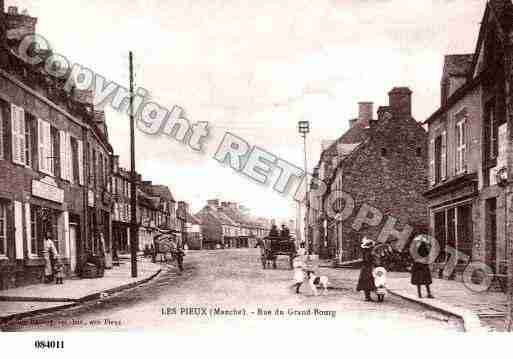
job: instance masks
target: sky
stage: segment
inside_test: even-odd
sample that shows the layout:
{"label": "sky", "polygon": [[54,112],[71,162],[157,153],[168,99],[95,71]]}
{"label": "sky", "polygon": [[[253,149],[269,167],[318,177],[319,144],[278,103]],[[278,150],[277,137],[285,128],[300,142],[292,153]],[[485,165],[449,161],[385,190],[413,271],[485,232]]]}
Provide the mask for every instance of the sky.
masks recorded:
{"label": "sky", "polygon": [[[37,32],[49,40],[54,50],[120,84],[128,84],[128,50],[135,52],[136,84],[149,90],[152,99],[169,108],[175,105],[182,106],[191,122],[208,121],[212,132],[201,154],[168,137],[148,135],[138,131],[136,135],[136,168],[144,179],[169,186],[177,200],[187,200],[196,211],[210,198],[239,202],[250,208],[255,215],[271,217],[295,217],[295,206],[291,198],[275,193],[270,186],[260,185],[216,162],[213,157],[225,132],[231,132],[287,161],[303,167],[303,142],[297,132],[297,121],[308,120],[312,125],[307,141],[308,168],[312,168],[318,162],[321,141],[338,138],[348,127],[348,120],[357,116],[359,101],[373,101],[376,107],[388,104],[388,93],[394,86],[408,86],[413,92],[413,117],[423,122],[439,105],[439,86],[444,54],[473,53],[486,0],[258,0],[134,0],[129,2],[121,0],[6,0],[6,6],[14,5],[39,18]],[[127,116],[107,107],[106,112],[110,140],[124,167],[129,168],[129,124]]]}

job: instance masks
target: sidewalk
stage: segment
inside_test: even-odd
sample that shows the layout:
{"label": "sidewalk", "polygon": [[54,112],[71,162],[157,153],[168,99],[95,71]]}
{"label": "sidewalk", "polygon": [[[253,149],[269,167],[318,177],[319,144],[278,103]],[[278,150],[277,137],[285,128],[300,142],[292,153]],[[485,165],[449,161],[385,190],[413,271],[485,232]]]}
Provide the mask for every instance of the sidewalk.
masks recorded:
{"label": "sidewalk", "polygon": [[[465,332],[481,332],[486,330],[482,325],[480,318],[485,320],[492,318],[500,320],[504,317],[507,307],[507,298],[504,293],[488,291],[480,293],[474,292],[464,286],[462,282],[450,280],[437,279],[433,278],[433,283],[431,289],[435,299],[430,299],[426,298],[425,288],[423,286],[423,298],[418,298],[417,292],[417,288],[410,283],[410,274],[406,272],[389,272],[387,276],[387,289],[392,294],[439,312],[460,318],[464,323]],[[359,276],[360,271],[355,269],[335,268],[329,269],[324,267],[322,271],[329,276],[331,282],[334,287],[347,288],[355,287]]]}
{"label": "sidewalk", "polygon": [[14,317],[19,317],[52,311],[69,307],[85,301],[100,298],[103,292],[109,294],[136,286],[151,279],[161,271],[161,266],[146,260],[138,260],[138,278],[132,278],[129,261],[121,261],[120,266],[116,266],[109,270],[106,269],[104,278],[84,279],[71,279],[65,280],[63,285],[47,284],[37,284],[0,291],[0,321],[7,320]]}
{"label": "sidewalk", "polygon": [[460,317],[464,322],[464,327],[467,332],[472,332],[484,330],[481,325],[480,318],[499,318],[504,315],[507,307],[507,299],[505,294],[501,292],[492,292],[488,291],[480,293],[471,291],[461,282],[452,280],[434,279],[431,288],[435,299],[431,299],[425,298],[425,288],[423,288],[423,298],[418,298],[416,286],[411,285],[409,277],[405,277],[397,278],[392,276],[387,279],[387,288],[389,292],[403,298],[423,305],[435,310]]}

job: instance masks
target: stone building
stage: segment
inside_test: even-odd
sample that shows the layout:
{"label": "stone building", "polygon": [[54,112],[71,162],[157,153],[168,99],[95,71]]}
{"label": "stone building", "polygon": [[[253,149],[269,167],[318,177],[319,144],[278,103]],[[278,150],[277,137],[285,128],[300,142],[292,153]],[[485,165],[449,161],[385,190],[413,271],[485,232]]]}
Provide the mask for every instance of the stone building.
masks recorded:
{"label": "stone building", "polygon": [[[94,110],[89,95],[65,90],[63,86],[66,80],[53,78],[42,71],[41,65],[33,65],[24,61],[16,50],[23,35],[34,33],[37,20],[11,6],[5,14],[2,0],[0,8],[2,28],[0,48],[0,289],[40,282],[43,276],[44,262],[42,255],[44,237],[49,233],[56,243],[59,254],[63,259],[68,274],[80,273],[81,266],[89,257],[99,254],[98,232],[104,233],[107,266],[111,266],[111,214],[110,175],[112,148],[109,143],[103,113]],[[41,53],[42,57],[51,55],[51,49]]]}
{"label": "stone building", "polygon": [[[354,260],[360,258],[360,243],[363,236],[377,240],[387,217],[394,217],[397,221],[397,231],[409,224],[415,232],[426,231],[428,226],[427,202],[422,195],[427,187],[427,134],[420,124],[411,117],[411,90],[401,87],[392,89],[389,93],[389,106],[379,107],[377,120],[372,119],[372,103],[360,103],[360,117],[351,121],[349,130],[323,152],[319,166],[319,177],[327,184],[327,190],[319,200],[320,205],[315,223],[321,235],[318,244],[320,253],[335,255],[339,261]],[[339,221],[329,216],[325,210],[331,193],[337,191],[346,192],[354,200],[354,210],[345,220]],[[364,224],[361,228],[355,229],[354,221],[362,206],[375,209],[380,214],[373,225]],[[345,204],[339,201],[328,205],[336,212],[343,210]]]}
{"label": "stone building", "polygon": [[508,260],[507,245],[512,237],[511,199],[508,195],[512,170],[511,146],[512,140],[512,97],[510,92],[512,80],[513,3],[505,0],[494,0],[487,3],[480,29],[475,52],[471,54],[445,56],[444,66],[441,82],[441,107],[425,121],[429,129],[429,188],[425,193],[429,206],[431,232],[440,244],[442,251],[435,265],[436,272],[443,275],[441,270],[449,260],[455,260],[458,264],[452,276],[459,274],[470,261],[487,263],[495,273],[506,274]]}

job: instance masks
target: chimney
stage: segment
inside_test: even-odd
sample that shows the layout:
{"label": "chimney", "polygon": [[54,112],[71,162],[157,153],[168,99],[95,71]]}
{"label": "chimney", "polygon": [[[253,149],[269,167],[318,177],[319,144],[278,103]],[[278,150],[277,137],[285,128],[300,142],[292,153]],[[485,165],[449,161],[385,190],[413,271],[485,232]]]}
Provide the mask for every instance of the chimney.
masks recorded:
{"label": "chimney", "polygon": [[367,123],[371,121],[373,116],[373,102],[360,102],[358,103],[359,107],[359,114],[358,119],[363,123]]}
{"label": "chimney", "polygon": [[212,199],[207,201],[208,206],[212,207],[216,209],[219,207],[219,199]]}
{"label": "chimney", "polygon": [[407,87],[394,87],[389,93],[389,105],[392,111],[393,115],[401,119],[411,118],[411,97],[412,91]]}
{"label": "chimney", "polygon": [[359,119],[350,119],[349,122],[349,128],[352,128],[354,125],[358,120]]}

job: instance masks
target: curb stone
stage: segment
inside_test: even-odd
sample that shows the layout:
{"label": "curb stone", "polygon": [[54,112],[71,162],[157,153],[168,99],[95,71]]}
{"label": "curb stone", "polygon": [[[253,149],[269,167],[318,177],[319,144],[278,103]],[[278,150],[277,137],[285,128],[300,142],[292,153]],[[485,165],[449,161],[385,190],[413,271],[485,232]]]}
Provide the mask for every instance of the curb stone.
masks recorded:
{"label": "curb stone", "polygon": [[[161,273],[163,269],[158,269],[154,274],[135,282],[123,285],[99,292],[94,293],[77,299],[65,299],[64,302],[68,301],[71,303],[48,308],[40,309],[7,315],[8,316],[0,316],[0,325],[14,319],[20,319],[41,314],[47,314],[80,305],[88,301],[100,299],[103,293],[106,293],[110,295],[128,289],[134,288],[151,280]],[[29,301],[38,302],[52,302],[52,300],[46,301],[42,298],[33,298]]]}
{"label": "curb stone", "polygon": [[479,317],[473,311],[443,303],[435,299],[423,300],[411,295],[403,293],[397,290],[387,288],[387,291],[391,294],[401,298],[421,305],[435,311],[448,315],[457,317],[463,321],[463,327],[465,332],[474,334],[487,332],[486,330],[481,324]]}

